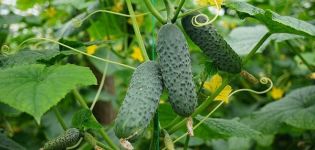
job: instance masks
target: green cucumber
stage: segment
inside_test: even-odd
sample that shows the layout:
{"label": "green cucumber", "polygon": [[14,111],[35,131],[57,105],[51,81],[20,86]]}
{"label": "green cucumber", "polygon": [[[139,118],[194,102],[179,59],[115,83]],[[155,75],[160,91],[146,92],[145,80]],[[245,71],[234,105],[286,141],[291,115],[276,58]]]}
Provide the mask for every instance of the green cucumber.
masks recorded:
{"label": "green cucumber", "polygon": [[159,63],[164,84],[169,94],[169,101],[171,104],[174,111],[179,115],[186,117],[191,115],[194,111],[197,104],[197,98],[195,90],[195,86],[192,79],[191,62],[187,43],[185,38],[183,34],[176,25],[172,24],[167,24],[162,26],[158,33],[157,51]]}
{"label": "green cucumber", "polygon": [[115,121],[115,127],[114,129],[116,136],[122,139],[128,139],[129,141],[133,141],[139,137],[143,132],[150,122],[150,121],[154,115],[159,104],[159,100],[163,90],[163,85],[158,65],[157,63],[152,61],[148,61],[138,66],[132,76],[131,81],[124,100],[119,112]]}
{"label": "green cucumber", "polygon": [[80,131],[78,129],[74,128],[70,128],[66,130],[65,133],[52,140],[51,140],[46,143],[45,144],[43,148],[45,150],[61,150],[66,149],[66,148],[74,145],[80,140],[81,136]]}
{"label": "green cucumber", "polygon": [[[218,69],[219,70],[224,71],[230,73],[240,73],[242,69],[242,63],[241,59],[237,54],[231,47],[215,29],[211,24],[200,27],[197,27],[192,24],[192,18],[197,15],[199,15],[199,13],[194,13],[192,14],[184,17],[181,21],[183,27],[185,31],[192,41],[202,50],[204,54],[210,58]],[[198,16],[197,21],[202,23],[206,21],[206,18],[203,16]]]}

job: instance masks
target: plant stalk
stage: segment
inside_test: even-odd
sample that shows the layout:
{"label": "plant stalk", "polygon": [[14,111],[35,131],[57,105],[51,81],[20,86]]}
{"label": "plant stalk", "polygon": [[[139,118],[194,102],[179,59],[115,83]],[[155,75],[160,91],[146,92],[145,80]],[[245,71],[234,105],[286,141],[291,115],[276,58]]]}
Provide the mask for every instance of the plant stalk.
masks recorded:
{"label": "plant stalk", "polygon": [[178,16],[181,10],[181,9],[183,6],[185,2],[185,0],[181,0],[177,8],[176,9],[175,13],[171,21],[172,21],[172,23],[176,22]]}
{"label": "plant stalk", "polygon": [[267,32],[260,40],[250,52],[243,60],[243,64],[246,64],[248,60],[252,57],[253,57],[253,56],[264,43],[272,34],[271,32]]}
{"label": "plant stalk", "polygon": [[[103,138],[111,148],[115,150],[119,150],[119,149],[113,142],[104,130],[101,128],[102,129],[98,129],[98,131]],[[86,109],[90,109],[89,108],[86,102],[80,94],[76,88],[75,90],[74,88],[73,93],[75,97],[75,100],[79,103],[80,103],[81,106]],[[92,118],[96,121],[97,121],[94,115],[92,115]]]}
{"label": "plant stalk", "polygon": [[190,135],[187,134],[186,137],[184,148],[184,150],[187,150],[188,148],[189,141],[190,139]]}
{"label": "plant stalk", "polygon": [[60,112],[56,106],[53,108],[53,111],[59,123],[63,129],[65,131],[67,128],[65,121],[63,119],[61,114],[60,113]]}
{"label": "plant stalk", "polygon": [[309,70],[313,72],[314,70],[315,72],[315,67],[308,63],[304,57],[299,53],[299,50],[298,52],[290,42],[286,41],[286,43],[290,48],[292,51],[293,52],[296,54],[307,67]]}
{"label": "plant stalk", "polygon": [[139,26],[138,26],[136,18],[135,13],[132,7],[131,0],[126,0],[127,5],[129,13],[131,16],[132,23],[134,31],[136,35],[137,40],[141,50],[142,56],[144,57],[145,61],[149,61],[149,58],[146,51],[145,47],[140,31]]}
{"label": "plant stalk", "polygon": [[[156,19],[163,24],[167,23],[166,22],[165,18],[164,20],[163,17],[161,15],[154,7],[151,3],[150,0],[144,0],[144,2],[149,11],[151,12],[153,16],[155,16]],[[131,0],[126,0],[127,2]]]}

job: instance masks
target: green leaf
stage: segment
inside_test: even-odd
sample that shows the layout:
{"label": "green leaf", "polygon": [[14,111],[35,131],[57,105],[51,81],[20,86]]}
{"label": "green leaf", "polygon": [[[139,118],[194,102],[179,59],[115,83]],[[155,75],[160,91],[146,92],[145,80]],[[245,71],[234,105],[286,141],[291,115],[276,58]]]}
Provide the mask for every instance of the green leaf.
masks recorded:
{"label": "green leaf", "polygon": [[250,117],[245,119],[246,122],[254,128],[261,131],[265,133],[276,133],[283,123],[299,128],[304,129],[315,129],[315,86],[308,86],[293,91],[285,97],[279,101],[273,102],[265,106],[260,110],[256,112]]}
{"label": "green leaf", "polygon": [[315,26],[307,22],[288,16],[282,16],[270,10],[267,10],[265,14],[266,18],[266,19],[264,22],[269,29],[270,30],[274,33],[289,33],[306,36],[310,36],[315,37]]}
{"label": "green leaf", "polygon": [[1,133],[0,134],[0,149],[3,150],[26,150],[25,148],[16,142],[6,136],[5,134]]}
{"label": "green leaf", "polygon": [[[226,137],[234,136],[235,137],[255,137],[261,134],[257,131],[244,124],[241,123],[235,120],[231,120],[216,118],[208,118],[202,123],[207,126],[210,131],[214,133],[217,133]],[[199,115],[195,118],[200,121],[204,119],[204,117]]]}
{"label": "green leaf", "polygon": [[[262,25],[258,25],[256,26],[251,26],[239,27],[232,30],[228,36],[226,40],[233,49],[237,53],[240,55],[247,55],[268,31],[267,27]],[[270,42],[271,41],[273,40],[277,42],[282,42],[286,40],[296,39],[299,38],[303,38],[302,36],[294,35],[295,34],[281,33],[275,33],[277,34],[272,34],[264,43],[259,49],[258,52],[262,52]]]}
{"label": "green leaf", "polygon": [[240,18],[242,18],[251,17],[256,19],[265,24],[272,33],[288,33],[300,35],[305,36],[315,37],[315,26],[307,22],[288,16],[282,16],[270,10],[264,10],[256,7],[245,2],[237,1],[226,1],[226,6],[237,11],[238,11]]}
{"label": "green leaf", "polygon": [[48,60],[54,57],[59,54],[59,51],[54,49],[50,50],[25,50],[18,52],[15,54],[9,55],[6,57],[2,57],[0,60],[2,67],[11,67],[17,65],[24,65],[37,63],[43,60]]}
{"label": "green leaf", "polygon": [[79,66],[73,65],[55,66],[47,67],[43,65],[35,64],[34,65],[22,66],[15,67],[3,70],[0,70],[0,101],[5,103],[16,109],[27,113],[33,116],[39,124],[42,115],[51,107],[55,105],[71,90],[75,88],[79,85],[85,86],[88,85],[96,84],[96,80],[92,72],[87,68]]}
{"label": "green leaf", "polygon": [[165,126],[166,125],[176,118],[176,115],[172,109],[171,105],[168,103],[162,103],[164,104],[160,104],[158,109],[159,113],[159,118],[161,119],[159,119],[162,126]]}
{"label": "green leaf", "polygon": [[[268,30],[265,26],[259,25],[260,26],[243,27],[239,27],[232,30],[228,36],[228,38],[226,39],[229,44],[236,53],[240,55],[247,55],[260,40],[268,31]],[[269,44],[270,40],[269,39],[264,42],[264,44],[259,48],[258,52],[260,52],[265,49],[268,44]]]}
{"label": "green leaf", "polygon": [[265,11],[262,9],[254,6],[242,1],[231,0],[227,0],[225,3],[226,6],[237,11],[239,15],[239,17],[243,19],[247,17],[255,17],[260,18],[258,17],[263,17],[263,15]]}
{"label": "green leaf", "polygon": [[75,113],[72,120],[72,125],[77,128],[82,129],[82,128],[91,129],[98,129],[102,128],[102,125],[101,125],[93,118],[92,113],[89,109],[81,109],[81,110]]}

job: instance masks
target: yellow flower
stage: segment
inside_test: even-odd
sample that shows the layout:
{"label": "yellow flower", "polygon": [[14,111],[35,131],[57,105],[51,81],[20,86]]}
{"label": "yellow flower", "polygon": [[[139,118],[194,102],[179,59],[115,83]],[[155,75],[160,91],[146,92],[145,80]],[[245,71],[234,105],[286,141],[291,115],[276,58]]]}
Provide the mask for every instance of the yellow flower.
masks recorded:
{"label": "yellow flower", "polygon": [[139,62],[143,62],[144,60],[143,55],[142,57],[141,49],[137,46],[136,46],[132,48],[133,50],[133,52],[131,56],[134,60],[138,60]]}
{"label": "yellow flower", "polygon": [[[219,75],[217,74],[215,75],[210,79],[211,80],[204,83],[204,88],[212,93],[213,93],[221,86],[222,82],[222,77]],[[229,85],[225,86],[224,88],[218,95],[214,100],[221,101],[225,101],[223,102],[228,103],[229,95],[232,91],[232,87]]]}
{"label": "yellow flower", "polygon": [[311,79],[315,79],[315,72],[314,72],[310,74],[309,77]]}
{"label": "yellow flower", "polygon": [[216,2],[219,6],[220,8],[223,2],[223,0],[195,0],[196,3],[200,6],[208,6],[206,5],[216,6]]}
{"label": "yellow flower", "polygon": [[112,11],[117,12],[121,12],[123,9],[123,3],[121,2],[116,2],[114,6],[113,8],[112,6]]}
{"label": "yellow flower", "polygon": [[277,100],[283,97],[284,93],[284,90],[280,88],[274,87],[273,86],[271,93],[272,98],[276,100]]}
{"label": "yellow flower", "polygon": [[56,14],[56,9],[54,7],[51,7],[47,8],[46,12],[49,18],[50,17],[51,18],[55,16]]}
{"label": "yellow flower", "polygon": [[92,46],[88,46],[86,50],[87,52],[87,54],[93,55],[96,51],[97,50],[97,46],[95,45],[90,45]]}
{"label": "yellow flower", "polygon": [[[139,27],[140,26],[143,24],[144,20],[144,16],[142,15],[140,16],[136,16],[136,20]],[[129,25],[130,24],[132,24],[132,21],[130,17],[128,20]],[[140,13],[135,13],[138,14]]]}

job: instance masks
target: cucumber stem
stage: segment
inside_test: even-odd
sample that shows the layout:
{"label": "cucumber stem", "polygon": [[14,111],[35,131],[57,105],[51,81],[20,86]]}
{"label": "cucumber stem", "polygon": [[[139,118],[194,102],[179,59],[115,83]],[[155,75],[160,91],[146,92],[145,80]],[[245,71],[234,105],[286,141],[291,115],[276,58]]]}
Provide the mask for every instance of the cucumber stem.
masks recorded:
{"label": "cucumber stem", "polygon": [[[165,24],[166,22],[165,18],[164,20],[163,17],[161,15],[154,7],[151,3],[150,0],[144,0],[144,2],[149,11],[151,12],[154,17],[155,15],[155,17],[160,23]],[[127,2],[129,1],[131,0],[127,0]]]}
{"label": "cucumber stem", "polygon": [[167,13],[167,23],[171,23],[172,17],[172,16],[174,13],[174,7],[172,7],[172,4],[168,1],[170,0],[163,0],[163,2],[164,2]]}
{"label": "cucumber stem", "polygon": [[272,34],[271,32],[267,32],[260,40],[250,52],[243,60],[243,64],[246,64],[248,60],[252,57],[253,57],[253,56],[264,43]]}
{"label": "cucumber stem", "polygon": [[187,133],[186,138],[184,148],[184,150],[187,150],[188,149],[189,139],[190,141],[190,137]]}
{"label": "cucumber stem", "polygon": [[53,111],[59,123],[65,132],[67,128],[65,121],[63,119],[61,114],[60,113],[60,112],[56,106],[53,108]]}
{"label": "cucumber stem", "polygon": [[145,47],[140,31],[139,26],[138,26],[134,10],[133,9],[131,2],[131,0],[126,0],[127,5],[129,13],[131,16],[132,23],[134,31],[136,35],[137,40],[141,50],[141,52],[145,60],[145,61],[149,61],[150,60],[147,54]]}
{"label": "cucumber stem", "polygon": [[176,18],[182,18],[195,12],[205,8],[208,8],[210,6],[202,6],[197,8],[196,8],[185,12],[177,16],[179,17]]}
{"label": "cucumber stem", "polygon": [[298,52],[290,42],[286,41],[286,43],[289,47],[291,51],[292,49],[292,52],[296,54],[307,67],[309,70],[313,72],[314,70],[315,72],[315,67],[308,63],[304,57]]}
{"label": "cucumber stem", "polygon": [[[98,131],[102,137],[112,149],[116,150],[120,150],[119,149],[113,142],[109,137],[105,131],[101,128],[102,129],[98,129]],[[75,100],[79,103],[80,103],[81,106],[86,109],[90,109],[89,108],[86,102],[83,97],[82,97],[77,89],[75,89],[73,90],[73,94],[75,98]],[[95,121],[97,121],[95,117],[94,116],[93,114],[92,117]]]}
{"label": "cucumber stem", "polygon": [[185,0],[181,0],[177,8],[176,9],[175,13],[171,21],[172,21],[172,23],[176,22],[178,16],[181,10],[181,9],[183,6],[185,2]]}

